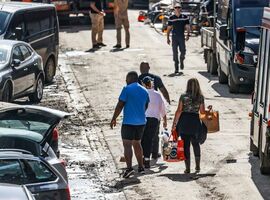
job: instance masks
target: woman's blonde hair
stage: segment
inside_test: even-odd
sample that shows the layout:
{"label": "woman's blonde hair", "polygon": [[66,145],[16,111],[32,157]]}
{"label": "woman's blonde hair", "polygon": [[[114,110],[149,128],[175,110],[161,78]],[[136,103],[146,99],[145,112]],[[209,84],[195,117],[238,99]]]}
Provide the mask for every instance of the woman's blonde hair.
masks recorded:
{"label": "woman's blonde hair", "polygon": [[200,98],[204,96],[203,95],[201,91],[199,82],[196,78],[192,78],[188,80],[187,84],[186,93],[190,95],[191,95],[192,101],[193,102],[199,102]]}

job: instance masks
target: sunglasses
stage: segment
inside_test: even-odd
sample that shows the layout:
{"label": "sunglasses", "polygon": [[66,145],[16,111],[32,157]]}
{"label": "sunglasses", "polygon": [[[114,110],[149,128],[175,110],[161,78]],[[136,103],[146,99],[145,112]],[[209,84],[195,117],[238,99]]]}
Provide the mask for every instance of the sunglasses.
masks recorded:
{"label": "sunglasses", "polygon": [[181,7],[173,7],[176,9],[181,9]]}

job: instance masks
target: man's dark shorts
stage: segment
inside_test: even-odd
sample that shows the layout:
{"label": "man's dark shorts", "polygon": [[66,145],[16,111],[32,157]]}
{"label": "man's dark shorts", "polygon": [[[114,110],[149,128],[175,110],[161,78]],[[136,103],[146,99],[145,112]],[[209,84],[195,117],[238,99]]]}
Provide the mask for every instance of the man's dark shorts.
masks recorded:
{"label": "man's dark shorts", "polygon": [[141,140],[144,131],[145,125],[122,125],[121,129],[121,133],[122,139],[129,140]]}

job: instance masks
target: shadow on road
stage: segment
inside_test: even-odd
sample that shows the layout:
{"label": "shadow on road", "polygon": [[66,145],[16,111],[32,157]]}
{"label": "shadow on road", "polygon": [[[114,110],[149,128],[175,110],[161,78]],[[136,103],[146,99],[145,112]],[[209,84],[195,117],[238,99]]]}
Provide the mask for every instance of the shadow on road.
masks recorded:
{"label": "shadow on road", "polygon": [[270,176],[262,175],[260,172],[260,165],[259,160],[256,156],[255,158],[250,152],[249,158],[249,162],[251,165],[251,176],[252,180],[263,198],[264,199],[269,199],[270,197]]}
{"label": "shadow on road", "polygon": [[219,84],[221,83],[215,81],[218,81],[218,77],[209,73],[204,71],[199,71],[201,72],[197,72],[209,80],[209,82],[214,81],[216,82],[212,85],[212,87],[219,95],[214,96],[217,97],[233,98],[250,99],[251,97],[251,93],[253,89],[252,87],[241,87],[240,89],[240,93],[238,94],[233,94],[229,92],[229,89],[227,84]]}
{"label": "shadow on road", "polygon": [[166,177],[173,181],[183,182],[187,182],[197,180],[201,178],[209,177],[213,177],[217,174],[213,173],[197,174],[193,173],[187,174],[182,174],[176,173],[178,174],[162,174],[158,176],[162,177]]}
{"label": "shadow on road", "polygon": [[120,190],[126,187],[134,185],[140,184],[141,182],[138,178],[134,176],[134,177],[129,178],[118,181],[117,181],[115,185],[113,186],[112,187],[118,190]]}

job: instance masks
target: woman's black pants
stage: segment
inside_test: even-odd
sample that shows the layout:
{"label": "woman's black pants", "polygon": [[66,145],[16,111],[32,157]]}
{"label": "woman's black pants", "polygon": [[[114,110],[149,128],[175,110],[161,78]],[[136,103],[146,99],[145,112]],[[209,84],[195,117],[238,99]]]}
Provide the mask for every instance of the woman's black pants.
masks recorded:
{"label": "woman's black pants", "polygon": [[181,137],[184,141],[184,151],[185,157],[188,161],[190,158],[190,144],[192,144],[194,152],[195,157],[200,157],[201,155],[200,149],[200,145],[198,140],[195,139],[197,138],[193,135],[182,134]]}
{"label": "woman's black pants", "polygon": [[152,144],[153,138],[158,129],[159,123],[158,119],[154,118],[147,117],[147,122],[145,127],[143,136],[141,142],[142,145],[144,158],[150,158],[150,156],[152,148]]}

